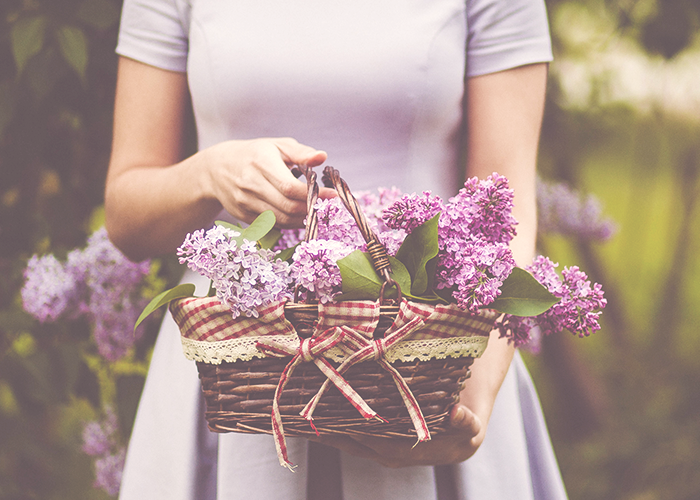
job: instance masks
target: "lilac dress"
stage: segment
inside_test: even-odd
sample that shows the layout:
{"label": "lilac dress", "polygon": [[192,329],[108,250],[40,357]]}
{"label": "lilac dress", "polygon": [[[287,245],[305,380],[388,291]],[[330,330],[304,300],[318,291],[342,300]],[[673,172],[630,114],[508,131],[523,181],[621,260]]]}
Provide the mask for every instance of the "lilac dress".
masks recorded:
{"label": "lilac dress", "polygon": [[[544,2],[540,0],[354,0],[348,3],[325,0],[125,0],[117,53],[166,70],[187,72],[201,149],[225,140],[288,136],[329,153],[329,163],[339,169],[353,191],[398,185],[405,193],[427,189],[446,197],[457,191],[459,144],[463,114],[464,78],[552,59]],[[295,475],[279,466],[272,438],[266,435],[214,434],[206,430],[196,365],[183,357],[177,327],[168,315],[157,340],[128,451],[120,499],[126,500],[307,499],[307,441],[289,439],[290,457],[300,466]],[[520,357],[516,355],[498,396],[483,445],[472,458],[451,468],[456,498],[475,500],[558,500],[567,498],[534,388]],[[444,499],[444,491],[433,467],[390,469],[341,453],[343,499]],[[206,290],[204,281],[188,272],[183,280],[198,283],[200,293]]]}

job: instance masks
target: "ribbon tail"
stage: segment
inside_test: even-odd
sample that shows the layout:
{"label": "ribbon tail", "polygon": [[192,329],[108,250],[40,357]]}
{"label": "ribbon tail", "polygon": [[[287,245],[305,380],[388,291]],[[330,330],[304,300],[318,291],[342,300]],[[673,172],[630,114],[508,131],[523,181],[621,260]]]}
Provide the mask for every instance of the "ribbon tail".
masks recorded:
{"label": "ribbon tail", "polygon": [[[301,416],[310,421],[320,399],[324,395],[328,388],[331,381],[330,378],[326,378],[318,391],[307,404],[300,414]],[[343,373],[355,363],[361,360],[362,352],[358,351],[345,360],[337,369],[334,369],[329,365],[331,369],[341,377]]]}
{"label": "ribbon tail", "polygon": [[369,419],[378,418],[378,415],[339,373],[333,367],[325,358],[315,360],[317,366],[338,389],[341,393],[365,419]]}
{"label": "ribbon tail", "polygon": [[276,388],[272,406],[271,419],[272,430],[278,458],[280,465],[288,469],[293,472],[296,466],[289,461],[281,414],[279,407],[279,399],[284,388],[295,367],[299,363],[300,357],[296,355],[285,368],[280,376],[280,380]]}
{"label": "ribbon tail", "polygon": [[407,384],[398,371],[389,363],[383,359],[377,361],[378,363],[391,374],[407,409],[417,434],[418,442],[427,441],[431,439],[430,433],[426,422],[419,405]]}

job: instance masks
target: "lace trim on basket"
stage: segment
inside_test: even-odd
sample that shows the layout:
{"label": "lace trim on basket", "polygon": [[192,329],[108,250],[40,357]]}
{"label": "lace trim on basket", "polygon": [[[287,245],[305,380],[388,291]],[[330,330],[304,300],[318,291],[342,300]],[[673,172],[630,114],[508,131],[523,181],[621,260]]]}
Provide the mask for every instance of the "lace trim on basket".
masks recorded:
{"label": "lace trim on basket", "polygon": [[[444,359],[448,357],[480,357],[486,347],[488,340],[488,336],[471,336],[469,337],[456,337],[401,341],[386,351],[385,358],[388,362],[438,359]],[[184,354],[187,359],[210,364],[219,364],[223,362],[247,361],[267,356],[255,347],[259,337],[246,337],[214,342],[193,340],[185,337],[181,337]],[[349,355],[349,351],[341,347],[335,347],[326,352],[325,357],[330,360],[340,363]],[[288,335],[271,335],[265,337],[287,345],[295,350],[299,348],[299,339]]]}

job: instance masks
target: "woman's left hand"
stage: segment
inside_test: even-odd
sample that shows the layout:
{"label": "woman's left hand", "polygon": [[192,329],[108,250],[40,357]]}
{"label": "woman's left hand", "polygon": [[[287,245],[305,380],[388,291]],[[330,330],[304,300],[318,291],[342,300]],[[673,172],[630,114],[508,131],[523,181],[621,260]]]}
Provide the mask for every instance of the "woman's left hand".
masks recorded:
{"label": "woman's left hand", "polygon": [[450,415],[450,429],[446,432],[439,434],[428,441],[417,443],[409,439],[399,439],[379,437],[357,436],[352,438],[344,436],[325,436],[311,439],[340,449],[353,455],[372,460],[386,467],[395,468],[423,465],[438,465],[455,463],[463,461],[472,456],[483,441],[485,431],[485,427],[478,416],[463,404],[457,404],[452,409]]}

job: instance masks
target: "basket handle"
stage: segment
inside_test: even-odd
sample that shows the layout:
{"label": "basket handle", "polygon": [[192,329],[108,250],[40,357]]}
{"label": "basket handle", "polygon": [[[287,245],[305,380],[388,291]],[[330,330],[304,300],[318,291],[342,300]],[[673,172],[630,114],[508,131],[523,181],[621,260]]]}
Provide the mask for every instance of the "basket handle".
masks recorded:
{"label": "basket handle", "polygon": [[387,285],[396,288],[399,302],[401,299],[401,290],[399,285],[391,276],[391,266],[386,249],[377,236],[372,230],[356,199],[352,194],[346,182],[341,178],[338,170],[330,166],[325,166],[322,179],[325,185],[330,183],[335,189],[344,205],[353,217],[366,243],[371,262],[375,270],[384,280],[381,287],[380,294],[380,301],[383,302],[385,289]]}
{"label": "basket handle", "polygon": [[[383,280],[380,292],[380,302],[384,302],[384,294],[387,286],[396,288],[399,302],[402,296],[401,289],[397,282],[391,277],[391,266],[386,249],[377,236],[370,227],[368,222],[357,201],[350,190],[346,182],[341,178],[338,170],[330,166],[325,166],[322,179],[325,186],[335,188],[343,204],[353,217],[366,243],[371,262],[375,270]],[[313,169],[303,164],[292,166],[292,172],[298,176],[303,174],[307,180],[307,214],[304,241],[309,241],[317,237],[318,229],[318,219],[315,206],[319,191],[316,174]]]}
{"label": "basket handle", "polygon": [[316,238],[318,231],[318,217],[315,208],[315,204],[318,198],[319,188],[317,181],[317,174],[313,169],[304,164],[292,166],[292,173],[297,177],[303,174],[307,180],[307,213],[304,240],[306,242]]}

